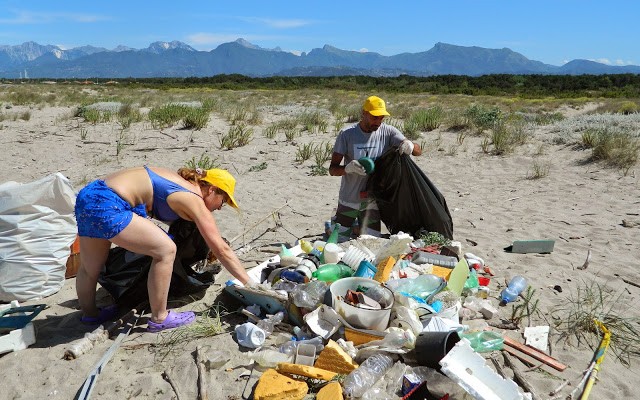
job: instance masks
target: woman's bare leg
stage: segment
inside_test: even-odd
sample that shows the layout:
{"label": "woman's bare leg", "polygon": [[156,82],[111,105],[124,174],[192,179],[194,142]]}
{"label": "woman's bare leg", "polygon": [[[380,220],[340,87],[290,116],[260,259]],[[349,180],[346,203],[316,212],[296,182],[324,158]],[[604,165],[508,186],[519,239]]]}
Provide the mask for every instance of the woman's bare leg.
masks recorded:
{"label": "woman's bare leg", "polygon": [[151,321],[156,322],[162,322],[168,314],[167,308],[168,294],[176,252],[176,245],[165,232],[151,221],[134,214],[132,220],[123,231],[111,239],[114,244],[136,253],[151,256],[153,260],[150,268],[147,285],[151,310]]}
{"label": "woman's bare leg", "polygon": [[96,292],[98,277],[107,259],[111,243],[105,239],[91,238],[80,236],[80,266],[76,278],[76,290],[80,307],[84,315],[90,317],[97,317],[99,312],[96,306]]}

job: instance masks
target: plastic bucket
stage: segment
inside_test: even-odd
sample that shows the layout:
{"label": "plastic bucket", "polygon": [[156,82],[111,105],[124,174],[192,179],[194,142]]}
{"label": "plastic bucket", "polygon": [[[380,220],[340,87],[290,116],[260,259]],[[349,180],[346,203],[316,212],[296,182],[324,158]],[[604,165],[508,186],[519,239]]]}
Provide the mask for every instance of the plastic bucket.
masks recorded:
{"label": "plastic bucket", "polygon": [[[394,300],[393,292],[378,282],[368,278],[352,277],[338,279],[330,285],[329,290],[331,294],[332,306],[349,324],[356,328],[368,329],[372,330],[383,331],[388,327],[389,323],[390,315]],[[382,305],[382,309],[377,310],[367,309],[356,307],[346,303],[343,299],[348,290],[356,290],[359,286],[366,288],[381,286],[384,291],[383,299],[388,304]]]}

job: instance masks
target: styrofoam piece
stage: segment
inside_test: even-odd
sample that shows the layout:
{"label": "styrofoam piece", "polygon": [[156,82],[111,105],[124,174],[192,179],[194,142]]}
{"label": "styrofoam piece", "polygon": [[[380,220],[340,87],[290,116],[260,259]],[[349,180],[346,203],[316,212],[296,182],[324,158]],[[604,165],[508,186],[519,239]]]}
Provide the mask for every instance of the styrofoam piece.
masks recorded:
{"label": "styrofoam piece", "polygon": [[402,232],[398,232],[398,233],[390,236],[389,240],[375,255],[375,260],[374,264],[378,264],[382,260],[390,256],[396,257],[400,254],[403,254],[409,252],[411,242],[413,241],[413,237],[408,234]]}
{"label": "styrofoam piece", "polygon": [[545,352],[547,351],[548,342],[549,326],[537,326],[533,327],[525,327],[524,336],[526,340],[526,344],[533,347]]}
{"label": "styrofoam piece", "polygon": [[330,337],[343,325],[337,312],[332,308],[323,304],[311,312],[304,315],[304,320],[312,331],[316,334],[326,339]]}
{"label": "styrofoam piece", "polygon": [[514,400],[531,399],[530,394],[527,396],[520,391],[518,385],[512,380],[503,378],[486,365],[486,360],[472,349],[468,340],[463,338],[455,345],[439,363],[441,367],[441,371],[460,386],[476,400]]}
{"label": "styrofoam piece", "polygon": [[0,355],[8,352],[21,350],[25,349],[36,341],[35,330],[33,323],[29,322],[23,329],[15,329],[4,335],[0,336]]}

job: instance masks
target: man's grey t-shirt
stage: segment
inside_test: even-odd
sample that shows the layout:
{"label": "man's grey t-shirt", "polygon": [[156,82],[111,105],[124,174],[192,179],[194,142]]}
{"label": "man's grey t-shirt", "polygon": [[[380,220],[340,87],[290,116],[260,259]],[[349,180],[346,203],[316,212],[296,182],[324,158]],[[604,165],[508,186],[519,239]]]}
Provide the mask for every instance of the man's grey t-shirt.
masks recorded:
{"label": "man's grey t-shirt", "polygon": [[[390,147],[399,145],[406,137],[396,128],[390,125],[382,124],[376,131],[369,133],[365,133],[361,129],[358,123],[339,132],[332,152],[344,155],[344,166],[353,160],[364,157],[368,157],[374,160],[379,157]],[[358,208],[363,199],[360,194],[366,190],[367,176],[361,176],[357,174],[347,174],[342,176],[341,184],[339,194],[339,203],[354,208]]]}

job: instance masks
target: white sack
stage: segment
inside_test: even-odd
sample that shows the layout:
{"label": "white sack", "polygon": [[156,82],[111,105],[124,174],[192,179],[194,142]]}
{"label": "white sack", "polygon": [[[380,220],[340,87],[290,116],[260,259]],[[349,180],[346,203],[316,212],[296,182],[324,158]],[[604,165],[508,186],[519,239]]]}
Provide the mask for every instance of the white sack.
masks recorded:
{"label": "white sack", "polygon": [[56,293],[63,286],[67,260],[70,254],[70,247],[76,238],[77,230],[73,211],[76,195],[67,178],[59,172],[34,182],[23,184],[15,182],[7,182],[0,185],[0,301],[7,302],[14,300],[24,301],[41,298]]}

